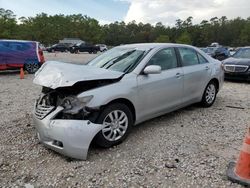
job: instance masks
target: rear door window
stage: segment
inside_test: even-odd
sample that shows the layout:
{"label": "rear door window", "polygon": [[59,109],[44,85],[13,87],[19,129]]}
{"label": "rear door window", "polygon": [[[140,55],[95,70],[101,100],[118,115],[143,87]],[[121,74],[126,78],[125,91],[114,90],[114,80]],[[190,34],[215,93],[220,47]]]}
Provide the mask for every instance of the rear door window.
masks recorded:
{"label": "rear door window", "polygon": [[199,64],[199,61],[196,51],[190,48],[183,48],[182,47],[178,48],[181,58],[183,67],[184,66],[190,66]]}
{"label": "rear door window", "polygon": [[158,52],[149,60],[148,65],[157,65],[161,66],[161,69],[164,70],[175,68],[178,66],[177,61],[177,60],[174,48],[168,48],[161,50]]}

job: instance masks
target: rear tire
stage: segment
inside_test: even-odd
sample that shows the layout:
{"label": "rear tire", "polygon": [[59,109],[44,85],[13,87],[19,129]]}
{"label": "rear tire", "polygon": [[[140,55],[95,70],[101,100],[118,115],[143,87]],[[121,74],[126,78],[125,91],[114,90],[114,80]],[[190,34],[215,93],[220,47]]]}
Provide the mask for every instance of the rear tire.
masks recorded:
{"label": "rear tire", "polygon": [[36,62],[37,61],[28,60],[24,65],[24,70],[28,72],[30,74],[34,74],[40,67],[40,63]]}
{"label": "rear tire", "polygon": [[218,88],[217,87],[216,83],[214,81],[210,81],[206,87],[204,92],[203,95],[201,103],[203,107],[208,107],[212,106],[216,99],[217,93]]}
{"label": "rear tire", "polygon": [[130,110],[125,104],[119,103],[113,103],[115,104],[111,104],[104,108],[97,119],[96,123],[100,124],[104,124],[104,122],[107,126],[100,131],[96,136],[95,139],[95,143],[99,146],[107,148],[120,143],[127,137],[130,131],[133,124],[133,118],[132,114]]}

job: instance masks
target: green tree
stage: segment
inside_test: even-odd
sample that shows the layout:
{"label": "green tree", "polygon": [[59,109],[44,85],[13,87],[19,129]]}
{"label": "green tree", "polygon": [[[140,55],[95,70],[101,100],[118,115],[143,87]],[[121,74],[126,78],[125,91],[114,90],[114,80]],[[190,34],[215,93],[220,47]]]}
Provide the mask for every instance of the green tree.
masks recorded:
{"label": "green tree", "polygon": [[61,14],[55,15],[48,15],[45,13],[41,13],[33,17],[22,17],[17,20],[15,14],[10,10],[6,10],[0,7],[0,38],[14,39],[35,40],[45,44],[46,45],[50,45],[65,37],[70,38],[80,38],[88,42],[97,43],[105,43],[113,46],[122,44],[148,42],[175,42],[188,44],[192,44],[196,46],[206,46],[216,41],[223,45],[241,46],[250,45],[250,18],[247,19],[237,18],[229,20],[225,15],[220,18],[214,17],[209,20],[210,21],[204,20],[199,24],[192,24],[193,17],[188,17],[184,20],[178,19],[174,27],[167,26],[159,22],[154,25],[141,23],[137,23],[133,21],[129,23],[121,22],[115,22],[101,26],[96,19],[81,14],[65,15]]}
{"label": "green tree", "polygon": [[249,45],[250,43],[250,31],[249,33],[250,29],[250,21],[249,23],[245,25],[245,26],[241,32],[240,36],[240,40],[239,38],[241,44],[245,45]]}
{"label": "green tree", "polygon": [[169,36],[167,35],[159,35],[154,42],[161,43],[166,43],[170,42]]}
{"label": "green tree", "polygon": [[183,32],[180,37],[178,37],[176,41],[177,43],[186,44],[192,44],[192,42],[189,34],[187,33],[189,32]]}
{"label": "green tree", "polygon": [[12,11],[10,10],[6,10],[2,8],[0,8],[0,38],[16,38],[17,25],[16,21],[16,17]]}

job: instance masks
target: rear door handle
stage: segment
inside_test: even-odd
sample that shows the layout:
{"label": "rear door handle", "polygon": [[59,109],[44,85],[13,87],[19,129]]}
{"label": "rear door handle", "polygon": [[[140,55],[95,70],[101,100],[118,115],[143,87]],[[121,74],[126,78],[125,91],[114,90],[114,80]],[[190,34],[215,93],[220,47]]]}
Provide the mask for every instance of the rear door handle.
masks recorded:
{"label": "rear door handle", "polygon": [[209,70],[210,69],[208,65],[207,67],[206,65],[205,70]]}
{"label": "rear door handle", "polygon": [[179,78],[184,75],[180,73],[176,73],[176,78]]}

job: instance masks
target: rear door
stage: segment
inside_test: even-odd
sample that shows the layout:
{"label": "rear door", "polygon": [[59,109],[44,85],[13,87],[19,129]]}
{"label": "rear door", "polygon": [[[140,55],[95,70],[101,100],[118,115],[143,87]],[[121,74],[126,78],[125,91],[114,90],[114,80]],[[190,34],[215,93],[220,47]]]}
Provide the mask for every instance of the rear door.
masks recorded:
{"label": "rear door", "polygon": [[61,52],[65,51],[65,46],[62,44],[58,44],[56,47],[56,51],[60,51]]}
{"label": "rear door", "polygon": [[8,66],[13,67],[22,67],[26,59],[33,54],[30,54],[26,52],[29,47],[25,42],[13,41],[9,43],[9,49],[11,53],[9,56],[7,63]]}
{"label": "rear door", "polygon": [[184,78],[183,83],[184,81],[183,92],[183,103],[189,103],[196,102],[201,98],[207,83],[208,83],[211,73],[211,66],[209,62],[200,54],[195,50],[191,48],[187,47],[180,47],[178,48],[179,54],[183,68]]}
{"label": "rear door", "polygon": [[80,46],[80,50],[78,51],[83,52],[89,52],[88,48],[88,44],[86,43],[82,43]]}
{"label": "rear door", "polygon": [[9,42],[8,48],[10,53],[9,53],[6,64],[8,65],[6,66],[13,67],[17,67],[20,63],[21,58],[22,54],[20,54],[19,49],[18,51],[19,46],[18,42],[14,41],[13,42]]}
{"label": "rear door", "polygon": [[139,106],[138,113],[140,119],[149,119],[150,117],[154,117],[163,113],[173,110],[180,105],[182,100],[183,84],[183,74],[182,67],[179,66],[174,48],[166,48],[157,52],[149,61],[147,65],[157,65],[161,66],[162,70],[161,74],[151,74],[147,75],[143,74],[138,75],[137,81],[138,83],[138,102]]}

